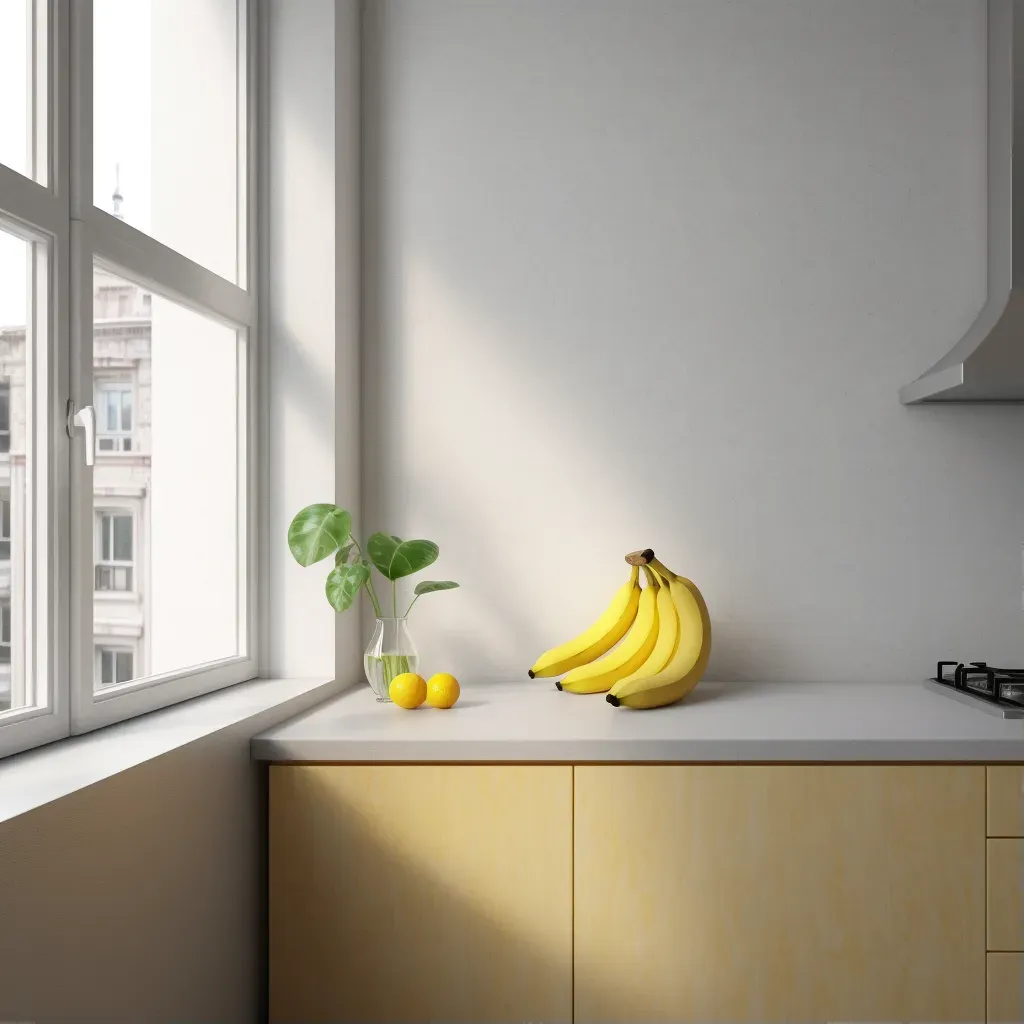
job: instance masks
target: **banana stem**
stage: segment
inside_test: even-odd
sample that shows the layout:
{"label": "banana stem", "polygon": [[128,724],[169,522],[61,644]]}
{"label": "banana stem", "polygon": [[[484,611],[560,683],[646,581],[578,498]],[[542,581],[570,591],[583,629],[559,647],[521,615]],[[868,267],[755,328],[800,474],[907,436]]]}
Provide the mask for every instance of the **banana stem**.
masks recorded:
{"label": "banana stem", "polygon": [[657,574],[648,565],[644,565],[643,568],[647,581],[648,585],[657,589],[661,584]]}
{"label": "banana stem", "polygon": [[666,568],[657,558],[652,558],[649,563],[650,567],[659,574],[667,581],[680,579],[679,575]]}

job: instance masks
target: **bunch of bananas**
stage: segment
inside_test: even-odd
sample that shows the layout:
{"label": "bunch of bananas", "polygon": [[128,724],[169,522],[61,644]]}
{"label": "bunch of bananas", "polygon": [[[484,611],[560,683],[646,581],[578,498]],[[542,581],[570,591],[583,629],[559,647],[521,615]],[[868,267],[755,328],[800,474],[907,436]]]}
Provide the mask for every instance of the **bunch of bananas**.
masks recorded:
{"label": "bunch of bananas", "polygon": [[[579,636],[542,654],[529,671],[530,678],[564,676],[556,685],[559,690],[575,693],[607,692],[606,700],[613,705],[637,709],[654,708],[679,701],[697,685],[706,667],[711,649],[711,626],[707,606],[696,585],[663,566],[650,549],[629,553],[625,559],[631,567],[630,579],[619,589],[600,618]],[[641,569],[646,577],[647,587],[640,587]]]}

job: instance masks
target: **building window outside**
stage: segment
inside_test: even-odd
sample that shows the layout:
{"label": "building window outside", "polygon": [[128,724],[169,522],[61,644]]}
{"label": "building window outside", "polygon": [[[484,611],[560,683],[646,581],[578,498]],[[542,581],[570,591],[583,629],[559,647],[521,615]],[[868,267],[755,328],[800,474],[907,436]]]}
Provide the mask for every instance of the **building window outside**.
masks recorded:
{"label": "building window outside", "polygon": [[0,497],[0,561],[10,561],[11,557],[11,502],[9,496]]}
{"label": "building window outside", "polygon": [[6,380],[0,380],[0,453],[10,453],[10,382]]}
{"label": "building window outside", "polygon": [[99,672],[98,685],[107,686],[130,681],[134,676],[134,656],[132,650],[104,647],[98,647]]}
{"label": "building window outside", "polygon": [[102,512],[97,514],[97,562],[95,572],[95,591],[131,591],[133,587],[133,516],[129,513]]}
{"label": "building window outside", "polygon": [[96,394],[98,449],[102,452],[132,452],[133,394],[130,383],[104,383],[98,386]]}
{"label": "building window outside", "polygon": [[4,600],[0,605],[0,665],[11,665],[11,638],[12,634],[11,621],[11,605],[9,600]]}

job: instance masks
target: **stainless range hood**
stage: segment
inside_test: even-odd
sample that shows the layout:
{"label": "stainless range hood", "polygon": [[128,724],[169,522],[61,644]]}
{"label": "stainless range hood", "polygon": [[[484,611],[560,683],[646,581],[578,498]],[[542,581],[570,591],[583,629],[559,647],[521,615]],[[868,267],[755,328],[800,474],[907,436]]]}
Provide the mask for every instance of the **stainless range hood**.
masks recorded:
{"label": "stainless range hood", "polygon": [[1024,0],[988,0],[988,289],[986,303],[967,333],[948,354],[929,371],[899,391],[902,403],[937,402],[1024,401]]}

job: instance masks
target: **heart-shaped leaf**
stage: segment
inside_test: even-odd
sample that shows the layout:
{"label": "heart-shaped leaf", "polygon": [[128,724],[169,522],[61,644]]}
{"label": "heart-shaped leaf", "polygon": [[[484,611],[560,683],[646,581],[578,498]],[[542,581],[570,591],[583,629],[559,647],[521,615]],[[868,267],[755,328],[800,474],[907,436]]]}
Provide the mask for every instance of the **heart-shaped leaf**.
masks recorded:
{"label": "heart-shaped leaf", "polygon": [[459,584],[452,581],[422,581],[415,586],[414,595],[419,596],[425,594],[459,588]]}
{"label": "heart-shaped leaf", "polygon": [[367,540],[367,551],[373,563],[386,579],[393,581],[419,571],[431,564],[437,559],[439,552],[438,545],[423,539],[403,541],[399,538],[381,533],[375,533]]}
{"label": "heart-shaped leaf", "polygon": [[356,598],[360,589],[369,578],[370,572],[369,568],[361,563],[356,565],[335,567],[328,576],[325,589],[327,598],[332,607],[339,613],[348,609]]}
{"label": "heart-shaped leaf", "polygon": [[338,550],[335,556],[335,566],[343,566],[348,563],[349,557],[354,548],[354,543],[348,543]]}
{"label": "heart-shaped leaf", "polygon": [[308,566],[332,554],[349,539],[352,520],[349,512],[332,504],[312,504],[303,509],[293,518],[288,531],[288,541],[291,552],[299,565]]}

